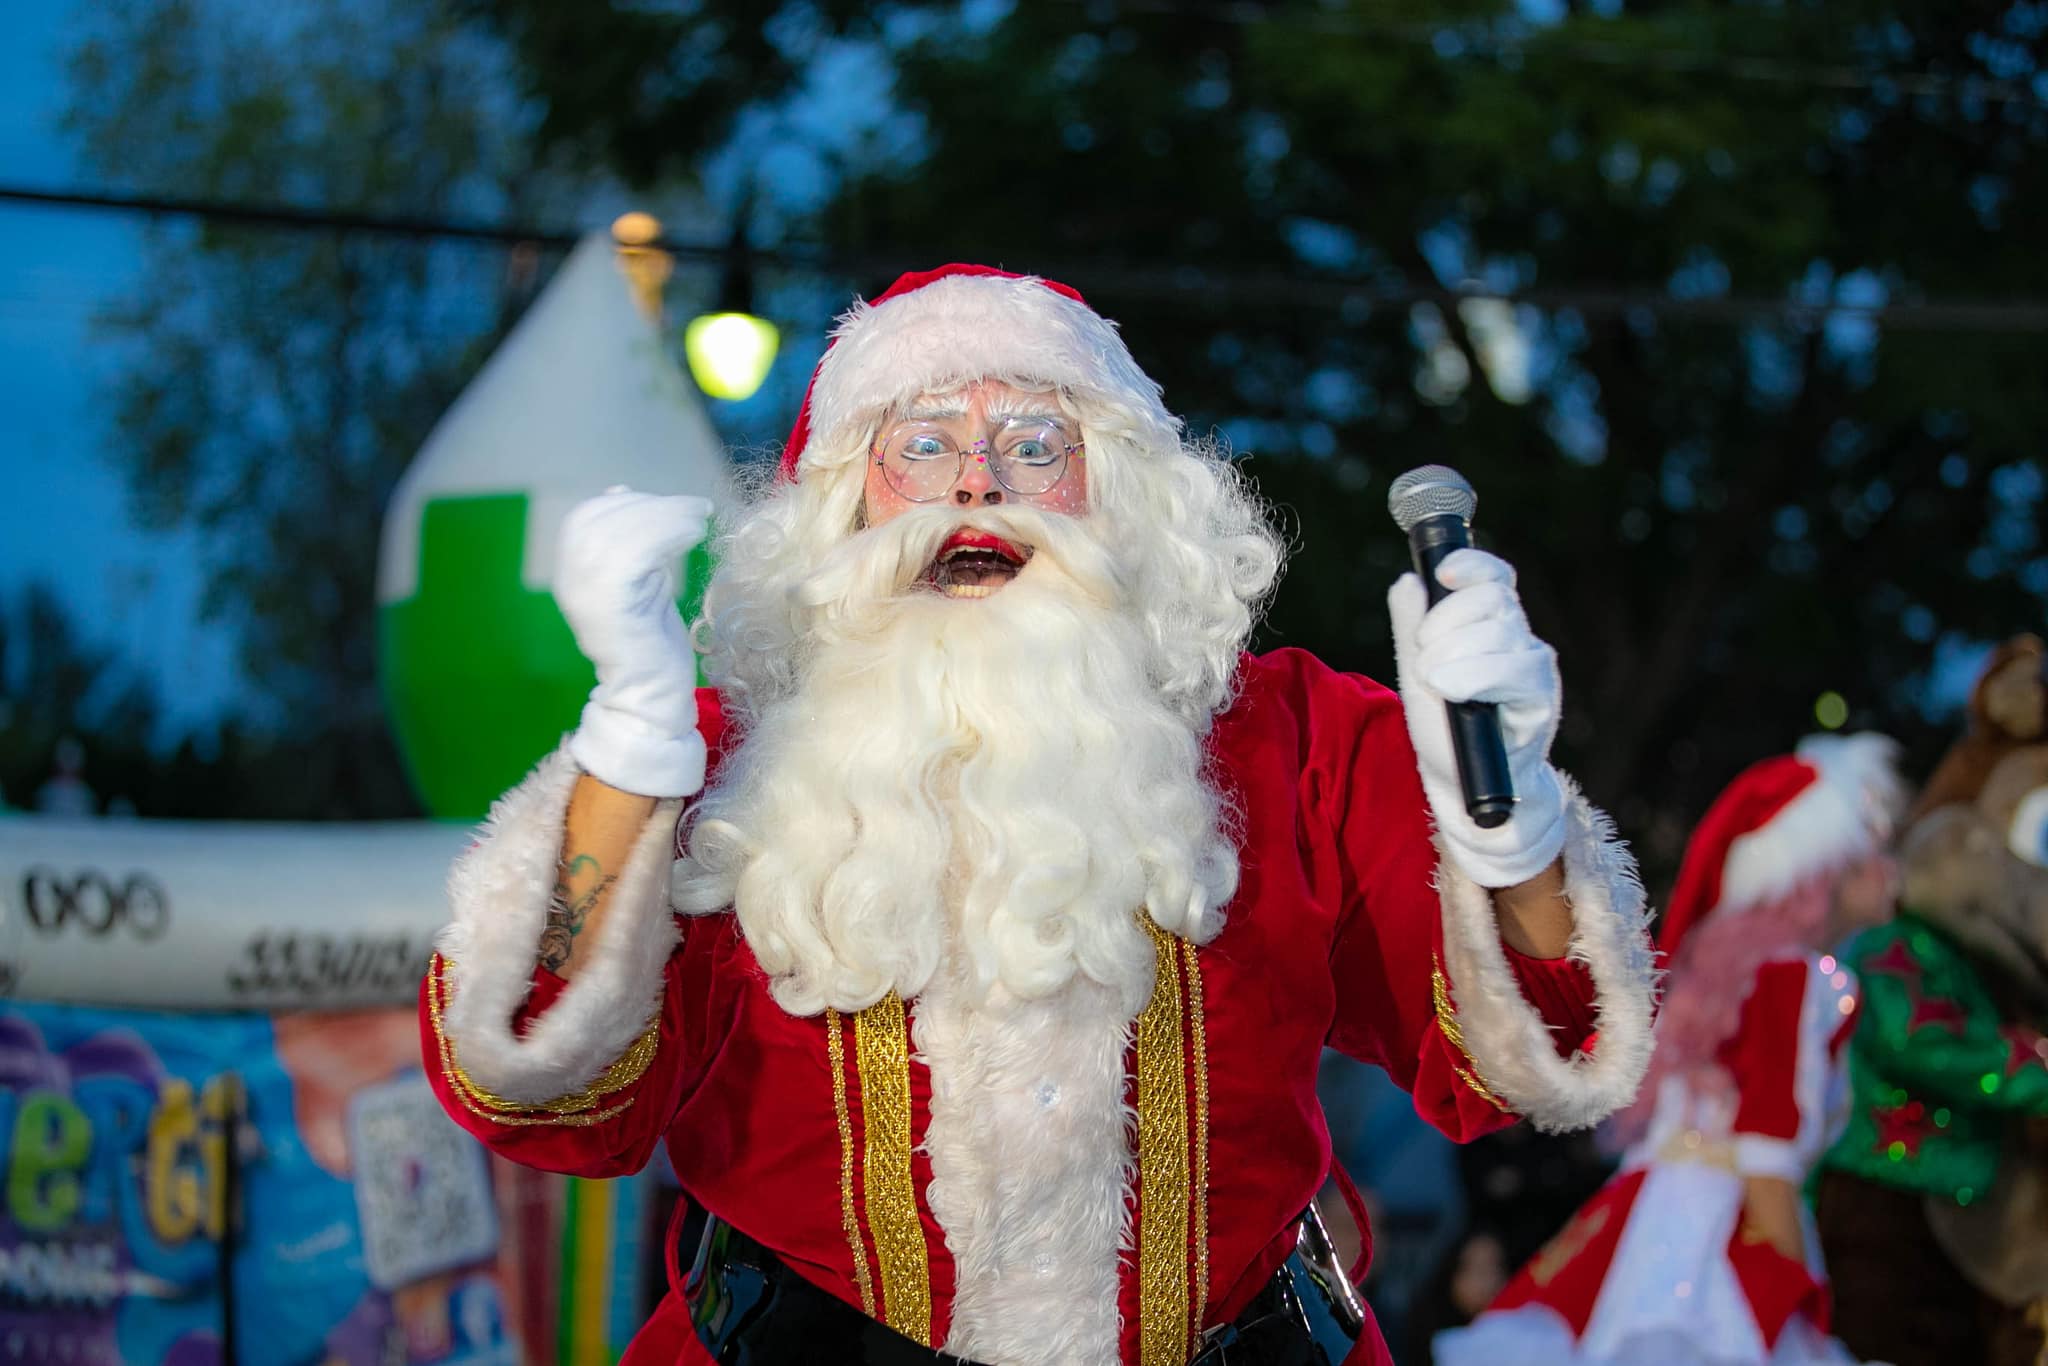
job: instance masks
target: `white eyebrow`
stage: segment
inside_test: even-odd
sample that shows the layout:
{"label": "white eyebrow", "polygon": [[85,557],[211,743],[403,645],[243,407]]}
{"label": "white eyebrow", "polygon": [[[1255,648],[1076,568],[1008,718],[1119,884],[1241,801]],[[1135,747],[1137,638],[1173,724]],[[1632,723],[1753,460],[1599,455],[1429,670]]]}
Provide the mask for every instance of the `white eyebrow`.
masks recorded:
{"label": "white eyebrow", "polygon": [[925,403],[914,403],[904,410],[901,420],[912,421],[937,421],[959,419],[966,415],[966,408],[957,402],[936,401]]}
{"label": "white eyebrow", "polygon": [[1062,414],[1055,411],[1022,407],[1014,409],[1006,408],[991,404],[987,415],[997,422],[1024,421],[1044,423],[1054,425],[1063,425],[1065,420]]}

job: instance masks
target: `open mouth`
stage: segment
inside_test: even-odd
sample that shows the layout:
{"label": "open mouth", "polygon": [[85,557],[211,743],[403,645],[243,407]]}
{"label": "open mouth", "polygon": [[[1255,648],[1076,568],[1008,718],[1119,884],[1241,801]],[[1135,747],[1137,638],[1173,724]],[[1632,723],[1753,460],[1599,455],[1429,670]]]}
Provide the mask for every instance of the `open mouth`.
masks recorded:
{"label": "open mouth", "polygon": [[964,528],[953,533],[942,545],[925,577],[928,582],[946,596],[954,598],[985,598],[1015,578],[1029,558],[1029,553],[1001,537],[982,531]]}

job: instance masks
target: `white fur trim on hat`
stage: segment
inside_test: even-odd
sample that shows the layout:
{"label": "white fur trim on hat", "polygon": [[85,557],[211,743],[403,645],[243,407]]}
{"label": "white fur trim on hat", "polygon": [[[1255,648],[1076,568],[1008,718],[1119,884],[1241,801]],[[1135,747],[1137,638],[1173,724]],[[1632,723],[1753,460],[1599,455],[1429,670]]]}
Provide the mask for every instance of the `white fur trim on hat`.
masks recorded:
{"label": "white fur trim on hat", "polygon": [[1815,769],[1818,777],[1764,825],[1732,841],[1724,865],[1717,910],[1757,905],[1781,895],[1808,879],[1873,852],[1885,844],[1904,805],[1906,790],[1895,769],[1898,745],[1888,737],[1873,733],[1810,736],[1795,749],[1795,756]]}
{"label": "white fur trim on hat", "polygon": [[1160,387],[1135,363],[1113,322],[1034,277],[947,276],[876,305],[859,300],[838,322],[833,341],[820,363],[810,398],[810,434],[801,460],[806,467],[820,458],[830,462],[889,409],[922,393],[942,393],[978,379],[999,379],[1025,387],[1051,387],[1112,402],[1146,424],[1177,431],[1178,425],[1162,403]]}

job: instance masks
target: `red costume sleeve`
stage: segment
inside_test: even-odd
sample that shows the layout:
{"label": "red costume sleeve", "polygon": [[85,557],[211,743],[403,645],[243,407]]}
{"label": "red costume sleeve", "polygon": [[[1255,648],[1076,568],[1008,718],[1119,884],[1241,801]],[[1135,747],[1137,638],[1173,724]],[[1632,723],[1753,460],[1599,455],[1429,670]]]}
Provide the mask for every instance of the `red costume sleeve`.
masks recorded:
{"label": "red costume sleeve", "polygon": [[1544,959],[1527,955],[1504,943],[1502,948],[1521,993],[1536,1008],[1544,1020],[1555,1032],[1555,1048],[1559,1056],[1567,1058],[1582,1048],[1590,1048],[1596,1027],[1595,988],[1589,971],[1583,963],[1567,958]]}
{"label": "red costume sleeve", "polygon": [[1739,1102],[1732,1128],[1735,1132],[1788,1142],[1798,1135],[1801,1118],[1797,1083],[1800,1060],[1801,1022],[1807,995],[1807,966],[1801,961],[1778,961],[1765,964],[1759,971],[1753,989],[1741,1009],[1737,1030],[1721,1056],[1738,1084]]}
{"label": "red costume sleeve", "polygon": [[1745,1175],[1771,1176],[1798,1184],[1819,1156],[1827,1138],[1829,1081],[1858,1008],[1854,984],[1844,970],[1826,976],[1807,960],[1785,958],[1764,963],[1740,1012],[1736,1032],[1724,1043],[1717,1056],[1737,1084],[1737,1110],[1732,1122],[1736,1167]]}
{"label": "red costume sleeve", "polygon": [[[667,909],[667,882],[678,816],[675,802],[664,804],[636,841],[614,895],[613,911],[569,982],[534,961],[546,889],[535,882],[559,855],[564,813],[577,773],[558,753],[498,804],[483,841],[466,853],[453,878],[455,921],[442,943],[460,942],[461,950],[435,955],[421,989],[419,1013],[426,1071],[447,1114],[496,1152],[525,1165],[592,1178],[628,1174],[645,1165],[702,1065],[706,1045],[715,1035],[710,983],[692,977],[693,959],[677,941],[678,924]],[[715,765],[724,737],[717,694],[699,689],[699,722]],[[475,1074],[488,1070],[509,1080],[487,1084]]]}
{"label": "red costume sleeve", "polygon": [[[463,1128],[505,1158],[535,1168],[590,1178],[624,1176],[640,1170],[650,1158],[676,1105],[685,1052],[683,1022],[676,982],[679,960],[670,959],[662,1008],[648,1032],[587,1088],[539,1105],[520,1105],[499,1098],[470,1080],[440,1022],[445,963],[437,953],[422,985],[420,1016],[428,1077],[446,1112]],[[514,1030],[521,1034],[567,989],[564,979],[536,965],[531,996],[515,1017]]]}
{"label": "red costume sleeve", "polygon": [[[1332,673],[1305,655],[1289,654],[1307,732],[1301,786],[1304,852],[1312,865],[1335,876],[1339,917],[1331,955],[1337,1010],[1327,1039],[1334,1048],[1381,1066],[1412,1095],[1418,1112],[1454,1140],[1465,1141],[1511,1123],[1517,1118],[1489,1087],[1467,1051],[1443,957],[1443,907],[1436,887],[1438,855],[1431,839],[1430,817],[1398,696],[1362,677]],[[1591,980],[1579,965],[1510,955],[1512,978],[1568,1052],[1590,1033],[1594,995]]]}

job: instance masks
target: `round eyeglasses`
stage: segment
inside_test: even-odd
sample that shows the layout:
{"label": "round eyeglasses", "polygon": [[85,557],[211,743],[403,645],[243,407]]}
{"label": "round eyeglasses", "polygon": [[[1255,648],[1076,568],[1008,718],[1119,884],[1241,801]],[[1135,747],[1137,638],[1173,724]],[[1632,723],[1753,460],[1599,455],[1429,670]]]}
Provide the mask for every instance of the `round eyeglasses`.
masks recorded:
{"label": "round eyeglasses", "polygon": [[1086,446],[1057,422],[1035,418],[1005,420],[989,437],[963,447],[956,436],[938,423],[907,421],[880,434],[870,453],[892,488],[909,502],[927,502],[943,497],[958,484],[970,460],[986,466],[995,480],[1010,493],[1029,497],[1049,492],[1065,475],[1072,455]]}

